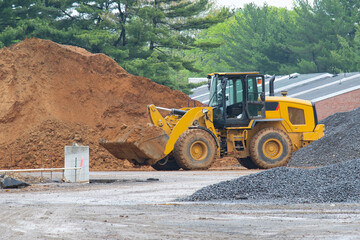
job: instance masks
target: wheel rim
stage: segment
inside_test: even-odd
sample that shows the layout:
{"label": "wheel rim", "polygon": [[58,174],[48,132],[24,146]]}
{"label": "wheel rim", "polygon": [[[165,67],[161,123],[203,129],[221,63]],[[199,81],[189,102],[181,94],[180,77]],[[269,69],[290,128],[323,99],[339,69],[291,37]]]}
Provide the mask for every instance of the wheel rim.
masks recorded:
{"label": "wheel rim", "polygon": [[191,145],[190,149],[190,153],[192,158],[197,161],[201,161],[205,159],[208,153],[208,148],[206,144],[204,142],[200,141],[196,141]]}
{"label": "wheel rim", "polygon": [[281,143],[278,139],[269,139],[264,143],[263,148],[263,152],[265,156],[266,157],[270,159],[276,159],[280,157],[283,152],[283,147]]}

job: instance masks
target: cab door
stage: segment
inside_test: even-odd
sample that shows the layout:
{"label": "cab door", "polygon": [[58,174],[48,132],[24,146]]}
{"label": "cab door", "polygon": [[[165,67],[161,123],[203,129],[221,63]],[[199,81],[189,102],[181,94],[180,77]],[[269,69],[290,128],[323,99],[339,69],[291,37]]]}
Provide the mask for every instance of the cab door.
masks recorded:
{"label": "cab door", "polygon": [[265,79],[263,75],[247,75],[245,79],[246,92],[245,95],[246,98],[245,109],[249,119],[261,119],[265,118]]}

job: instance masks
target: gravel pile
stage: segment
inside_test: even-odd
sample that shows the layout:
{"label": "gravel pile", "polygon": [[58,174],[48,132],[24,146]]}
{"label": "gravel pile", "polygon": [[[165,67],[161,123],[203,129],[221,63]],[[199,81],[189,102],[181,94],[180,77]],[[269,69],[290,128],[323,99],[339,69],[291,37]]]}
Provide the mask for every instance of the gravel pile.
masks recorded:
{"label": "gravel pile", "polygon": [[325,124],[325,136],[319,140],[314,142],[306,147],[301,149],[294,153],[289,163],[289,166],[301,167],[314,166],[322,166],[341,162],[359,158],[360,156],[360,108],[348,112],[336,113],[319,122]]}
{"label": "gravel pile", "polygon": [[181,201],[209,201],[218,200],[233,201],[235,200],[242,201],[274,203],[320,203],[343,202],[360,202],[360,159],[358,159],[313,169],[304,169],[280,167],[250,175],[208,186],[201,189],[185,199],[181,199]]}

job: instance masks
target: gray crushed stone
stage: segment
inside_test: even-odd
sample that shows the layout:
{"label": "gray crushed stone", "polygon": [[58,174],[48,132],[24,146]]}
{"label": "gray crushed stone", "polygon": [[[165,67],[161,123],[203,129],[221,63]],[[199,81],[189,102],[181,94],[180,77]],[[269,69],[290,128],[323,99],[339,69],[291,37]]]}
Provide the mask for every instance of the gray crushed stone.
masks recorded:
{"label": "gray crushed stone", "polygon": [[324,203],[347,202],[360,202],[360,159],[358,159],[313,169],[303,169],[282,167],[269,170],[208,186],[201,189],[190,196],[183,199],[179,199],[179,201],[222,201],[226,200],[229,201],[260,202],[280,204],[301,203]]}
{"label": "gray crushed stone", "polygon": [[299,167],[322,166],[360,158],[360,108],[347,112],[336,113],[319,122],[325,124],[325,136],[317,141],[312,143],[306,147],[301,149],[294,153],[288,165],[289,166]]}

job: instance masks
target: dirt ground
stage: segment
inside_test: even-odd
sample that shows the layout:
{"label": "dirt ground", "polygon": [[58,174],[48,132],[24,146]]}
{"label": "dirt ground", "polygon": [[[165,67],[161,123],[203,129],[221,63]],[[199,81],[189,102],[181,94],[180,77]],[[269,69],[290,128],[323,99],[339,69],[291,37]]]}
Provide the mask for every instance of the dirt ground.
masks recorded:
{"label": "dirt ground", "polygon": [[240,201],[234,202],[177,202],[175,199],[184,197],[205,186],[221,181],[228,180],[256,172],[255,170],[247,170],[239,169],[230,171],[201,171],[153,172],[145,171],[108,172],[91,172],[90,178],[94,180],[118,180],[113,183],[70,184],[66,183],[53,183],[34,185],[26,189],[0,190],[0,203],[2,207],[2,218],[0,226],[3,239],[360,239],[360,204],[300,204],[288,205],[254,204]]}

